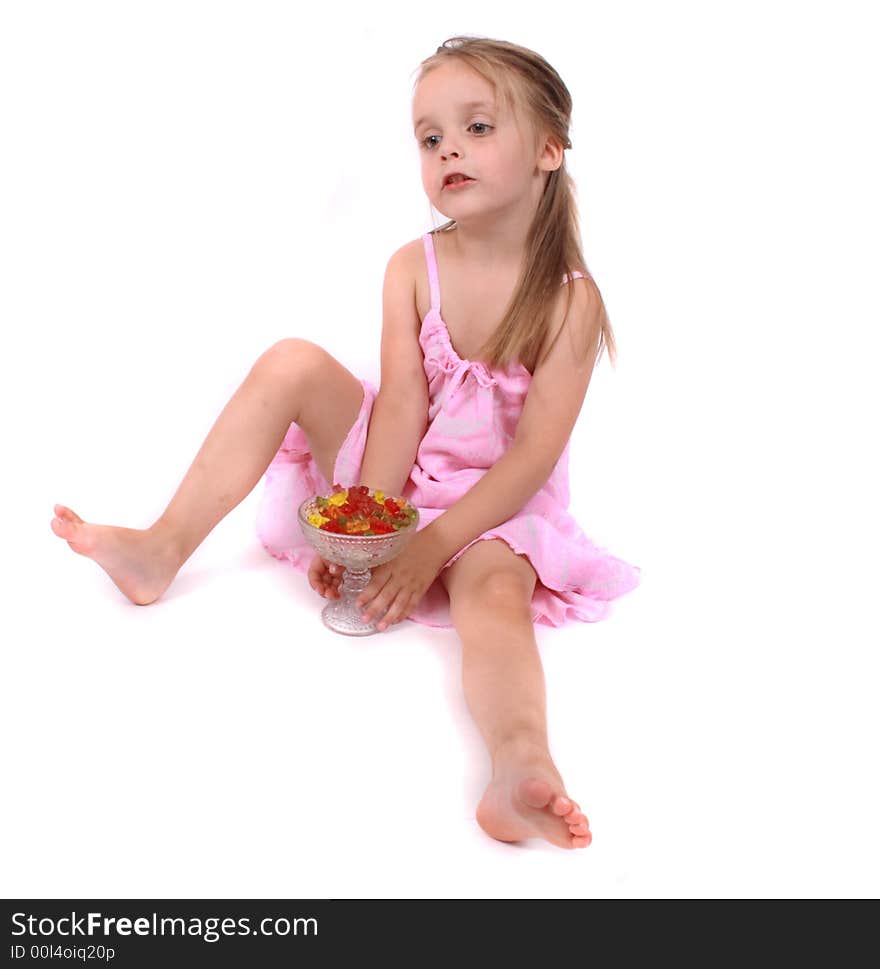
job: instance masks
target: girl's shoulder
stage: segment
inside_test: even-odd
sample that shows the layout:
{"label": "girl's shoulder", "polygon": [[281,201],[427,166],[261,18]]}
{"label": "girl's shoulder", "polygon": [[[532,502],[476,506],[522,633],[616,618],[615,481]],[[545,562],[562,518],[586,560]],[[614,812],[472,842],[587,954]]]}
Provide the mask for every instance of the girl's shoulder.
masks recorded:
{"label": "girl's shoulder", "polygon": [[414,306],[418,316],[414,323],[418,332],[431,305],[430,287],[424,239],[420,237],[405,243],[392,253],[386,269],[385,282],[386,293],[395,293],[394,299],[404,300],[409,304],[405,311],[410,312]]}
{"label": "girl's shoulder", "polygon": [[390,255],[387,272],[404,273],[415,285],[421,271],[423,271],[426,264],[424,243],[421,236],[403,244]]}

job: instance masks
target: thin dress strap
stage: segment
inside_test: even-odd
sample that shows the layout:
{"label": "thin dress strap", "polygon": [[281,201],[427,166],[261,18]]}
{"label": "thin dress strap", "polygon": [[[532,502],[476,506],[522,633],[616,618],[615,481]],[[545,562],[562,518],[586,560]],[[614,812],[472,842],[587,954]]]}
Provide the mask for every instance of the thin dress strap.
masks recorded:
{"label": "thin dress strap", "polygon": [[430,288],[431,304],[431,309],[439,312],[440,306],[440,294],[438,272],[432,236],[430,232],[423,235],[423,241],[425,249]]}
{"label": "thin dress strap", "polygon": [[585,274],[579,271],[575,271],[571,273],[563,275],[563,280],[562,285],[565,285],[565,283],[576,278],[585,278]]}

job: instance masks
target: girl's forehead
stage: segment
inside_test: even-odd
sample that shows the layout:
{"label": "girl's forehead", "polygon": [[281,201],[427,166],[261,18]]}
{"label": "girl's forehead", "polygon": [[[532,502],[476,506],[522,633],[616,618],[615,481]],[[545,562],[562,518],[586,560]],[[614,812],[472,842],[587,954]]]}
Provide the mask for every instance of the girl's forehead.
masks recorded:
{"label": "girl's forehead", "polygon": [[428,71],[418,83],[412,101],[414,123],[418,124],[423,114],[438,109],[482,103],[489,107],[499,107],[493,85],[475,71],[465,65],[446,64]]}

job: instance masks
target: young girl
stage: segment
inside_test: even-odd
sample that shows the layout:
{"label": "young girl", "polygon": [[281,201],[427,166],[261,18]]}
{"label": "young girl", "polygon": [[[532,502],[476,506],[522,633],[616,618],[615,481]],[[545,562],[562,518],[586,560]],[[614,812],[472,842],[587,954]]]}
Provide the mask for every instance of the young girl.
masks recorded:
{"label": "young girl", "polygon": [[421,63],[411,107],[424,188],[431,204],[451,221],[398,249],[389,260],[384,282],[380,390],[351,374],[323,349],[303,339],[284,339],[264,352],[220,415],[164,514],[146,531],[89,524],[58,504],[51,529],[79,553],[94,559],[133,603],[148,604],[159,598],[199,543],[266,476],[257,530],[267,551],[308,573],[310,584],[323,596],[338,596],[339,570],[312,555],[297,522],[297,507],[307,496],[357,484],[405,497],[420,510],[420,529],[394,560],[375,569],[359,600],[367,622],[381,616],[380,630],[407,618],[433,626],[454,626],[462,641],[464,697],[493,759],[492,779],[475,812],[482,829],[501,842],[538,837],[564,848],[585,847],[592,841],[587,819],[567,792],[549,752],[543,674],[532,623],[602,620],[611,601],[639,584],[639,570],[593,545],[569,514],[568,443],[603,344],[615,355],[614,339],[599,291],[583,264],[571,178],[565,168],[572,98],[554,69],[538,54],[509,42],[456,36]]}

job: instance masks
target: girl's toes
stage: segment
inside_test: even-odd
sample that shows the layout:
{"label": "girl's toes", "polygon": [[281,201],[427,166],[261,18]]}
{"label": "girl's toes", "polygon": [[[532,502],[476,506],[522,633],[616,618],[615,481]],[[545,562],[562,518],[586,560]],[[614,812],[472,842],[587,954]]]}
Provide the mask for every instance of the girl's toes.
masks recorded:
{"label": "girl's toes", "polygon": [[579,811],[574,810],[569,814],[564,816],[564,820],[570,825],[575,824],[586,823],[587,821],[586,816]]}
{"label": "girl's toes", "polygon": [[585,823],[570,825],[570,834],[577,836],[584,836],[589,833],[589,826]]}
{"label": "girl's toes", "polygon": [[560,795],[555,800],[552,806],[553,813],[559,816],[563,816],[567,814],[572,810],[574,803],[568,798],[566,796]]}
{"label": "girl's toes", "polygon": [[588,834],[588,835],[580,837],[574,837],[572,840],[572,847],[577,848],[587,847],[591,842],[592,836]]}

